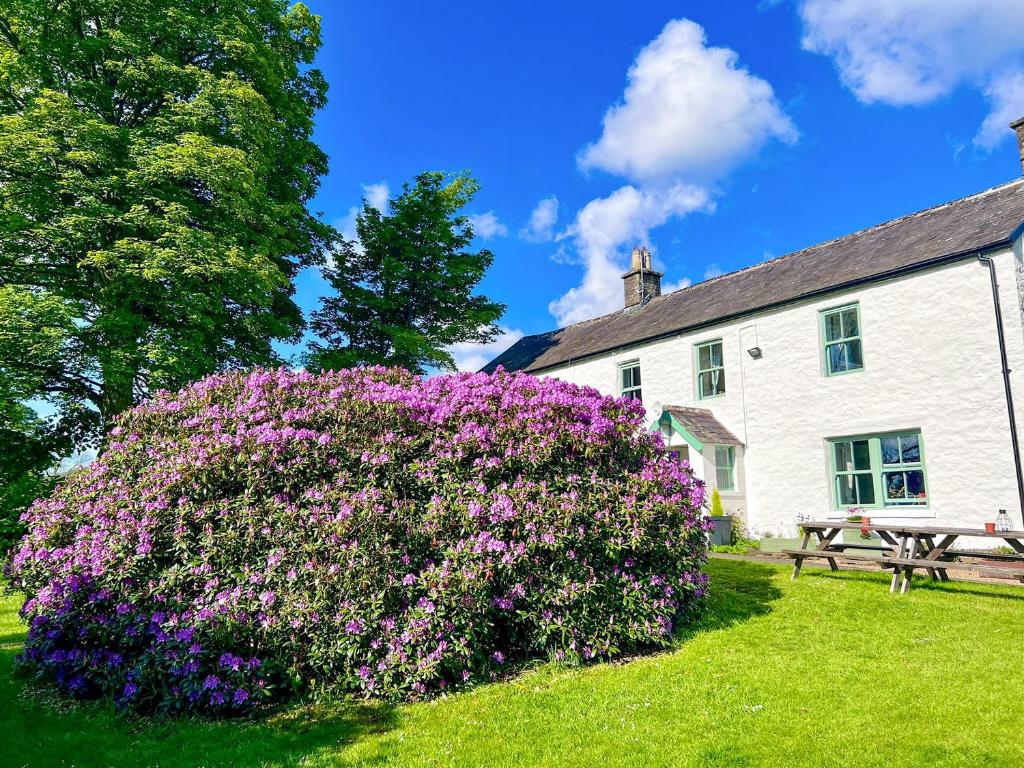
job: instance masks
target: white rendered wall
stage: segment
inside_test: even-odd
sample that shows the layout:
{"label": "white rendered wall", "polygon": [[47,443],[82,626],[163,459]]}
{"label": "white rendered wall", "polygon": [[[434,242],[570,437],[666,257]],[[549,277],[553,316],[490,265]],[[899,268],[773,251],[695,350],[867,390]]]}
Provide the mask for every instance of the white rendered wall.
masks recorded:
{"label": "white rendered wall", "polygon": [[[593,358],[544,373],[618,395],[618,363],[638,359],[641,365],[643,400],[651,422],[666,404],[706,407],[744,443],[742,477],[748,526],[753,534],[794,534],[798,513],[817,519],[842,516],[833,506],[826,439],[834,437],[902,430],[920,430],[923,437],[929,504],[927,508],[875,509],[868,513],[877,520],[980,528],[1004,507],[1018,529],[1021,522],[988,269],[972,259],[959,263],[766,312],[704,330]],[[854,301],[860,304],[865,370],[833,377],[823,375],[818,311]],[[1024,341],[1013,254],[1009,249],[995,256],[1018,423],[1024,430]],[[727,392],[718,398],[698,401],[694,389],[693,344],[722,338]],[[763,349],[763,358],[754,361],[745,351],[756,345]]]}

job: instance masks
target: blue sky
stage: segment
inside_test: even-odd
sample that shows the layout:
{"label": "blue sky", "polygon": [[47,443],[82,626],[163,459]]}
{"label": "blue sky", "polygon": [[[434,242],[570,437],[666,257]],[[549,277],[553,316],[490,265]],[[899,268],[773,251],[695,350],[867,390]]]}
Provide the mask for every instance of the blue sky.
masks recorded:
{"label": "blue sky", "polygon": [[[346,3],[309,1],[323,20],[323,47],[317,63],[330,83],[329,103],[317,118],[316,139],[330,156],[330,171],[312,208],[343,229],[363,196],[378,203],[421,170],[471,170],[484,187],[468,212],[480,216],[479,241],[497,256],[479,290],[508,305],[503,342],[616,309],[622,300],[618,276],[635,241],[649,242],[670,287],[735,269],[1010,180],[1022,172],[1007,121],[1024,112],[1024,2],[999,0],[829,0],[726,2],[416,2]],[[301,275],[297,299],[308,313],[328,288],[316,272]],[[501,350],[500,343],[483,349],[467,344],[456,350],[460,365],[473,368]]]}

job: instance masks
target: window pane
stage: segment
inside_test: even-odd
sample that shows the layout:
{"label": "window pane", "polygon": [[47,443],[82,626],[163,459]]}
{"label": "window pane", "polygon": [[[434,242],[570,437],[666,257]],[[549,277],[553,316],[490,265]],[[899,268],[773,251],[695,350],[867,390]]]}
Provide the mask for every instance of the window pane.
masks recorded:
{"label": "window pane", "polygon": [[856,475],[859,496],[858,503],[863,504],[875,504],[874,489],[874,482],[871,474],[864,473]]}
{"label": "window pane", "polygon": [[841,343],[828,346],[826,350],[828,366],[829,373],[837,373],[847,370],[845,351],[845,346]]}
{"label": "window pane", "polygon": [[870,470],[871,466],[869,444],[868,440],[853,441],[854,468],[860,470]]}
{"label": "window pane", "polygon": [[631,373],[629,368],[621,368],[621,388],[625,389],[631,386]]}
{"label": "window pane", "polygon": [[861,341],[858,339],[845,343],[847,350],[846,354],[847,360],[848,370],[859,369],[863,368],[862,347]]}
{"label": "window pane", "polygon": [[842,338],[842,329],[840,313],[830,313],[825,315],[824,319],[825,327],[825,336],[827,341],[833,341]]}
{"label": "window pane", "polygon": [[641,386],[641,375],[639,366],[635,366],[631,368],[632,376],[633,386]]}
{"label": "window pane", "polygon": [[716,343],[709,346],[711,362],[712,366],[718,367],[722,366],[722,343]]}
{"label": "window pane", "polygon": [[849,471],[853,469],[853,465],[852,444],[848,442],[839,442],[834,444],[835,458],[835,466],[837,471]]}
{"label": "window pane", "polygon": [[902,461],[905,463],[916,463],[920,461],[920,448],[918,435],[900,435],[900,443],[902,450]]}
{"label": "window pane", "polygon": [[906,495],[905,490],[904,473],[900,472],[893,472],[883,474],[886,496],[886,500],[897,500],[904,499]]}
{"label": "window pane", "polygon": [[708,370],[711,366],[711,354],[709,346],[702,346],[698,348],[698,365],[700,370]]}
{"label": "window pane", "polygon": [[900,463],[900,444],[899,437],[884,437],[880,440],[882,460],[883,464],[891,465]]}
{"label": "window pane", "polygon": [[711,388],[712,394],[723,394],[725,391],[725,374],[724,370],[717,370],[710,373],[711,381]]}
{"label": "window pane", "polygon": [[925,487],[923,470],[912,470],[905,473],[905,477],[907,496],[909,498],[917,500],[922,504],[927,499],[927,495]]}
{"label": "window pane", "polygon": [[856,337],[860,335],[858,320],[858,314],[856,308],[852,307],[841,312],[843,320],[842,326],[845,338]]}
{"label": "window pane", "polygon": [[836,477],[837,493],[837,497],[839,501],[839,505],[857,505],[856,476],[850,475],[841,475]]}
{"label": "window pane", "polygon": [[625,392],[623,396],[627,398],[642,401],[641,389],[632,389]]}

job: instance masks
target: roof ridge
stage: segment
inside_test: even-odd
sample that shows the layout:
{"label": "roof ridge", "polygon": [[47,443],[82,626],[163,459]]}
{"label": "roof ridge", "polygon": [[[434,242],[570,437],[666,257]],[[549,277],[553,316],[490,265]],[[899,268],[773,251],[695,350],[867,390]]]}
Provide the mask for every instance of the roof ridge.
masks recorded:
{"label": "roof ridge", "polygon": [[[1024,184],[1024,176],[977,192],[916,211],[787,253],[772,259],[753,264],[712,278],[693,283],[653,298],[648,305],[670,297],[685,293],[702,286],[722,281],[733,276],[772,266],[778,263],[856,236],[860,236],[903,221],[934,212],[972,199],[981,197],[1014,185]],[[545,332],[532,335],[539,336],[571,328],[579,327],[621,314],[624,310],[620,309],[605,314],[583,320]]]}
{"label": "roof ridge", "polygon": [[847,239],[867,234],[904,221],[935,212],[944,208],[965,202],[975,198],[979,198],[1011,186],[1024,184],[1024,176],[971,194],[938,204],[891,219],[790,252],[777,257],[722,274],[675,290],[655,298],[671,296],[707,284],[717,282],[735,275],[771,266],[779,262],[796,257],[817,249],[833,245]]}

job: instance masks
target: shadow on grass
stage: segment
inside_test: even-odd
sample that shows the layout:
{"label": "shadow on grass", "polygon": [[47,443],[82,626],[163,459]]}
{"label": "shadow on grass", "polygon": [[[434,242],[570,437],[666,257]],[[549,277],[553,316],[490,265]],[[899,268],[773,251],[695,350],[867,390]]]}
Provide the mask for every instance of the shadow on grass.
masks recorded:
{"label": "shadow on grass", "polygon": [[709,562],[710,589],[705,614],[683,634],[699,630],[724,629],[734,624],[771,611],[771,603],[782,597],[782,591],[772,582],[779,574],[778,567],[740,560],[715,559]]}
{"label": "shadow on grass", "polygon": [[18,643],[0,650],[0,766],[72,764],[79,766],[139,765],[184,766],[296,766],[312,755],[327,753],[340,758],[348,745],[366,736],[385,733],[398,725],[397,709],[391,705],[351,702],[316,705],[290,705],[251,720],[205,720],[198,718],[150,718],[122,716],[107,702],[71,702],[48,686],[37,685],[13,673],[13,664],[23,636],[7,636]]}
{"label": "shadow on grass", "polygon": [[[910,594],[921,590],[938,593],[973,595],[988,598],[1024,601],[1024,590],[1008,579],[1005,584],[952,579],[945,582],[931,579],[925,572],[915,573],[911,583]],[[875,571],[841,570],[836,572],[826,569],[803,570],[800,578],[808,577],[847,582],[876,583],[888,590],[892,577],[891,571]]]}

